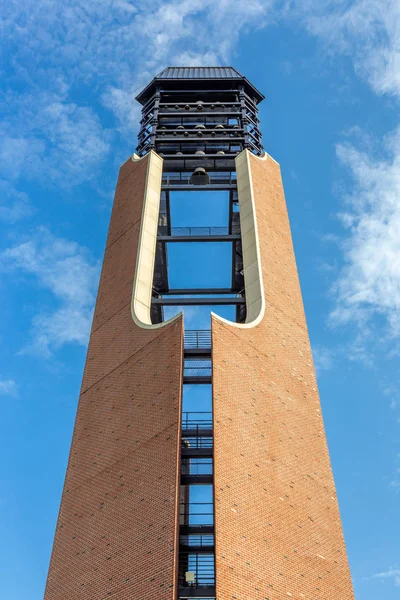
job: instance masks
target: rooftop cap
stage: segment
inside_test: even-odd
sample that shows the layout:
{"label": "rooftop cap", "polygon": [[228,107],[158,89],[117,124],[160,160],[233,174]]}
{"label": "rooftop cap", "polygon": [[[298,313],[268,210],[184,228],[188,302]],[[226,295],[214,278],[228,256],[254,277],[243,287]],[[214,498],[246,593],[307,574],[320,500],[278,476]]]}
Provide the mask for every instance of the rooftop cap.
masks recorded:
{"label": "rooftop cap", "polygon": [[242,75],[233,67],[229,66],[223,67],[170,67],[165,68],[137,95],[136,100],[143,105],[154,92],[157,84],[162,87],[169,86],[174,89],[179,89],[178,87],[185,79],[191,88],[197,84],[201,90],[201,82],[208,82],[217,89],[222,83],[227,84],[236,83],[241,80],[247,93],[256,100],[257,103],[264,99],[264,95],[260,92]]}

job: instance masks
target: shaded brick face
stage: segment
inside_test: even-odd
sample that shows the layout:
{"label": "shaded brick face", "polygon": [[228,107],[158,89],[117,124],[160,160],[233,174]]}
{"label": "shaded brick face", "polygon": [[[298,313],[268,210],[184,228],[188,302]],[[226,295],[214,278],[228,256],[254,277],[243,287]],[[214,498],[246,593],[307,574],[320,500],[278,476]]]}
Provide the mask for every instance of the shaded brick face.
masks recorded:
{"label": "shaded brick face", "polygon": [[212,318],[215,497],[217,600],[281,600],[286,597],[295,600],[354,600],[354,598],[328,452],[309,340],[308,336],[279,167],[272,159],[259,160],[250,155],[258,227],[266,309],[262,322],[254,328],[240,329]]}
{"label": "shaded brick face", "polygon": [[148,158],[137,162],[127,161],[121,168],[112,213],[69,460],[44,600],[172,600],[175,596],[176,554],[178,527],[180,426],[183,342],[183,322],[179,320],[165,327],[152,330],[140,329],[132,320],[130,309]]}

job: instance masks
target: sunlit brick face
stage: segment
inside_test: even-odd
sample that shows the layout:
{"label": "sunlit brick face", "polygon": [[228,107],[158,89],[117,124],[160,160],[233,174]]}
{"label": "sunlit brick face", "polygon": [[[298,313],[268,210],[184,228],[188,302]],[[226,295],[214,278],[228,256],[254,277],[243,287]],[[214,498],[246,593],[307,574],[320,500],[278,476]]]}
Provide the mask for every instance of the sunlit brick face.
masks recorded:
{"label": "sunlit brick face", "polygon": [[182,380],[182,320],[155,330],[143,330],[132,321],[131,302],[148,160],[135,162],[130,159],[122,166],[116,191],[75,426],[44,600],[91,600],[109,597],[124,600],[135,598],[173,600],[175,595],[177,569],[175,552],[178,530],[180,423]]}
{"label": "sunlit brick face", "polygon": [[212,326],[213,366],[214,446],[217,598],[235,598],[239,600],[280,600],[284,598],[330,600],[354,598],[319,400],[279,167],[269,156],[264,161],[252,157],[250,161],[254,190],[266,307],[264,318],[256,327],[247,329],[235,327],[214,318]]}

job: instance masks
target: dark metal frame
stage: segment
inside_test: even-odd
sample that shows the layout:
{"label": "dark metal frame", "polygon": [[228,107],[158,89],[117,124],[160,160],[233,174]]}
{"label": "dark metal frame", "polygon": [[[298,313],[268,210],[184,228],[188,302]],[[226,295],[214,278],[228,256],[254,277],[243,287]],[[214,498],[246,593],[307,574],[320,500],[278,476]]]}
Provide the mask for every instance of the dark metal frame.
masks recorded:
{"label": "dark metal frame", "polygon": [[[157,242],[156,263],[153,286],[152,317],[154,323],[163,321],[163,306],[208,305],[236,305],[236,321],[244,322],[246,315],[246,306],[244,298],[244,282],[239,213],[237,209],[238,205],[238,196],[236,186],[232,186],[228,189],[224,188],[229,194],[229,220],[228,225],[219,235],[213,235],[217,228],[198,228],[194,227],[180,228],[172,228],[170,214],[170,196],[171,188],[162,186]],[[226,288],[182,289],[170,289],[168,281],[167,252],[167,244],[180,242],[225,242],[232,244],[232,285],[230,289]],[[172,299],[165,296],[179,295],[184,296],[205,295],[214,296],[221,295],[239,294],[238,298],[215,298],[215,302],[207,298],[190,298]],[[174,186],[174,190],[182,190],[184,186]],[[198,190],[197,186],[191,185],[190,190]],[[210,186],[201,186],[201,189],[209,190]],[[176,235],[176,233],[184,233],[187,235]]]}
{"label": "dark metal frame", "polygon": [[[138,138],[137,152],[141,157],[152,149],[164,157],[164,171],[187,171],[202,165],[209,171],[234,171],[234,157],[245,148],[259,156],[263,151],[258,116],[258,104],[264,96],[242,76],[238,73],[204,78],[199,76],[193,77],[193,72],[187,71],[188,78],[182,79],[171,77],[165,77],[165,71],[156,76],[137,98],[142,105],[142,116]],[[219,71],[214,69],[211,73],[215,75]]]}
{"label": "dark metal frame", "polygon": [[[263,152],[258,115],[258,104],[264,96],[244,77],[231,67],[187,68],[169,67],[152,80],[136,99],[143,105],[137,150],[140,157],[154,149],[163,159],[163,172],[151,314],[153,323],[163,321],[163,306],[218,305],[236,305],[236,321],[243,322],[246,316],[242,252],[235,167],[235,156],[246,148],[257,156]],[[227,242],[232,244],[232,279],[230,288],[184,289],[169,289],[167,244],[178,242]],[[229,223],[225,231],[191,228],[180,232],[171,228],[170,207],[170,191],[225,190],[229,192]],[[192,459],[212,461],[213,451],[212,415],[206,420],[201,418],[193,421],[182,415],[182,444],[181,485],[213,484],[213,473],[191,473]],[[214,545],[198,546],[186,546],[182,537],[190,535],[214,535],[214,525],[207,524],[191,525],[185,516],[180,523],[179,571],[178,598],[215,598],[215,570],[213,565],[213,578],[193,585],[186,584],[182,578],[190,556],[215,555]],[[212,383],[211,339],[210,332],[185,332],[183,383]],[[207,176],[201,177],[202,185],[195,185],[191,175],[199,167],[205,170]],[[188,496],[185,510],[190,505]]]}

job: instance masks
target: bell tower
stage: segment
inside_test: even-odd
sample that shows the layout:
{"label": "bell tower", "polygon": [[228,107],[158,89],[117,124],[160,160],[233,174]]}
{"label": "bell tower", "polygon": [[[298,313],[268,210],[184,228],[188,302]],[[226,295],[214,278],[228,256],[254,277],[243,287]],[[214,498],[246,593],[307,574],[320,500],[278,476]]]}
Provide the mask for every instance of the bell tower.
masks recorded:
{"label": "bell tower", "polygon": [[[137,152],[122,165],[119,173],[65,483],[44,600],[179,600],[192,599],[223,600],[354,600],[294,254],[279,165],[263,149],[257,109],[264,96],[233,67],[167,67],[136,98],[143,107]],[[170,255],[176,244],[220,244],[229,249],[228,287],[185,285],[185,272],[180,273],[181,288],[171,286]],[[226,201],[226,224],[176,226],[171,208],[178,195],[201,208],[210,193]],[[209,328],[187,328],[183,312],[173,315],[174,307],[207,307],[213,307]],[[229,311],[229,317],[216,314],[222,306]]]}

